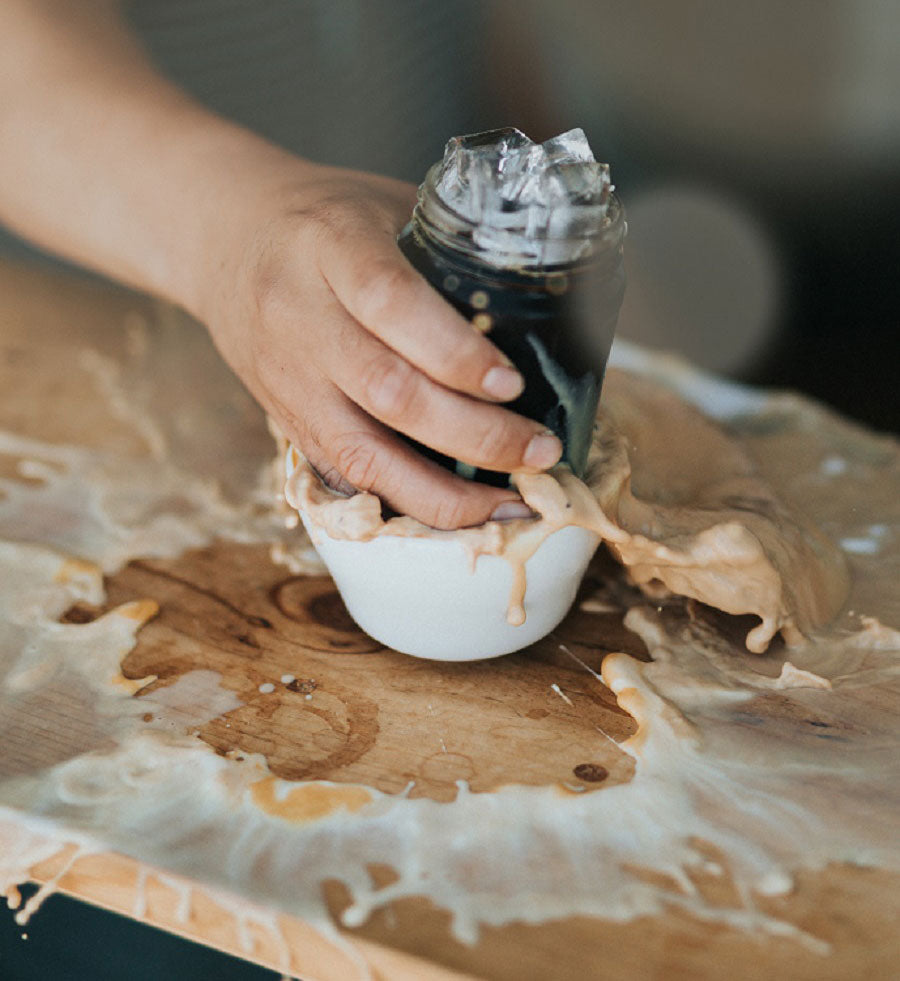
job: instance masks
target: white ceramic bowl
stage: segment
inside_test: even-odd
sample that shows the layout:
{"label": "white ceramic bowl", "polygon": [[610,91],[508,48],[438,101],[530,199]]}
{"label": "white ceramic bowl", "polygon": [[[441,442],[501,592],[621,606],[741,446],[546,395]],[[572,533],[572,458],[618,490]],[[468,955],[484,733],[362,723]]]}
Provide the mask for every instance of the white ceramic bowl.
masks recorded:
{"label": "white ceramic bowl", "polygon": [[[466,661],[499,656],[523,648],[549,633],[565,616],[573,602],[582,577],[600,539],[582,527],[568,526],[551,533],[526,562],[525,622],[514,626],[507,618],[514,577],[513,565],[504,557],[482,553],[473,564],[469,550],[450,532],[434,537],[397,537],[384,534],[366,541],[334,539],[302,509],[299,515],[319,554],[331,574],[353,619],[372,637],[395,650],[418,657],[446,661]],[[288,476],[293,469],[290,450],[287,456]]]}

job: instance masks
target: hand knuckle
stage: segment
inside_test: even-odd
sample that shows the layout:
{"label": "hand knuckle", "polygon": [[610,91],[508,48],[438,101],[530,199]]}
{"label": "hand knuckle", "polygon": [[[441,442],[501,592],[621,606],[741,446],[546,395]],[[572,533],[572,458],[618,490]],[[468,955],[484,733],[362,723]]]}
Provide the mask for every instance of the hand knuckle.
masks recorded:
{"label": "hand knuckle", "polygon": [[301,240],[307,247],[311,254],[316,254],[330,243],[339,243],[345,235],[346,221],[338,203],[328,196],[294,213],[299,222],[298,233]]}
{"label": "hand knuckle", "polygon": [[439,498],[434,504],[434,509],[429,523],[432,527],[449,530],[461,527],[465,523],[466,501],[462,496],[451,496]]}
{"label": "hand knuckle", "polygon": [[371,360],[364,370],[362,377],[363,386],[372,411],[386,421],[402,420],[410,416],[414,408],[418,387],[414,371],[406,362],[392,354],[384,354]]}
{"label": "hand knuckle", "polygon": [[440,354],[439,362],[442,374],[454,382],[466,382],[460,387],[466,387],[473,383],[476,388],[480,387],[481,375],[486,369],[484,363],[486,359],[477,346],[470,346],[465,343],[457,343],[446,347]]}
{"label": "hand knuckle", "polygon": [[327,466],[315,468],[320,478],[326,486],[342,494],[351,495],[355,493],[356,489],[340,472],[336,466],[332,465],[325,465]]}
{"label": "hand knuckle", "polygon": [[504,460],[510,455],[511,448],[515,446],[515,440],[509,424],[495,421],[475,435],[475,449],[478,460],[487,463]]}
{"label": "hand knuckle", "polygon": [[328,486],[333,488],[340,483],[342,479],[346,479],[336,465],[330,464],[317,465],[313,464],[321,480]]}
{"label": "hand knuckle", "polygon": [[353,486],[362,490],[368,490],[376,484],[380,474],[380,468],[377,447],[358,434],[349,433],[337,436],[333,441],[333,462],[340,474]]}
{"label": "hand knuckle", "polygon": [[367,271],[361,279],[357,292],[357,304],[358,314],[363,323],[371,323],[390,318],[392,312],[397,310],[402,301],[402,297],[407,294],[414,282],[415,273],[397,262],[385,260]]}

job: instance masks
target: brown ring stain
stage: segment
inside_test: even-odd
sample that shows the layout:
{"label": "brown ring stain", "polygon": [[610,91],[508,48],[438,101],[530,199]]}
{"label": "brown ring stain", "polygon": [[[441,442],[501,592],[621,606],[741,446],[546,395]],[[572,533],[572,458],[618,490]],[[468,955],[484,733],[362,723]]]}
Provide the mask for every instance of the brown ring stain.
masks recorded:
{"label": "brown ring stain", "polygon": [[360,629],[351,618],[330,577],[317,577],[295,576],[279,582],[270,589],[270,599],[284,617],[303,627],[303,645],[310,649],[332,653],[370,653],[382,650],[383,646]]}

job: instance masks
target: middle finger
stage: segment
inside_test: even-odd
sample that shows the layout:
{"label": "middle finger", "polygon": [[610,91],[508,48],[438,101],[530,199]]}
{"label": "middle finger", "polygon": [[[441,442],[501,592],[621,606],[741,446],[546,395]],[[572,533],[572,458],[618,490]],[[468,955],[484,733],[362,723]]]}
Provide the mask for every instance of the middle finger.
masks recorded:
{"label": "middle finger", "polygon": [[[384,424],[446,455],[476,467],[504,472],[519,470],[543,471],[558,462],[563,448],[558,438],[534,421],[504,408],[452,391],[433,381],[411,365],[341,311],[342,322],[338,334],[343,342],[325,353],[328,371],[335,384],[354,402]],[[352,360],[343,353],[352,349]]]}

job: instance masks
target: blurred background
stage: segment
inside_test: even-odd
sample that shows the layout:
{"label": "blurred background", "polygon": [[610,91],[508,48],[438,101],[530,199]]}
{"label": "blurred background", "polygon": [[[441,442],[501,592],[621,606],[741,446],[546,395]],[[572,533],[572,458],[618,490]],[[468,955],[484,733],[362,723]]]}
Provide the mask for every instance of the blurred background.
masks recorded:
{"label": "blurred background", "polygon": [[651,0],[562,0],[556,5],[529,3],[535,36],[540,38],[540,89],[552,95],[544,110],[562,125],[584,124],[598,153],[609,158],[630,218],[626,260],[629,280],[619,333],[652,346],[678,350],[706,368],[759,384],[785,386],[804,390],[881,429],[900,430],[900,405],[894,376],[900,353],[900,222],[900,5],[882,0],[759,0],[752,4]]}
{"label": "blurred background", "polygon": [[[618,333],[648,346],[680,353],[703,367],[746,382],[801,389],[878,428],[900,431],[894,371],[900,352],[900,242],[896,216],[900,199],[900,5],[886,0],[763,0],[741,5],[692,0],[282,0],[124,0],[121,7],[159,67],[207,105],[307,157],[419,181],[451,135],[514,124],[538,141],[573,126],[583,126],[599,159],[608,161],[629,216],[628,290]],[[8,236],[0,248],[22,252]]]}
{"label": "blurred background", "polygon": [[[629,282],[619,335],[659,349],[678,352],[703,367],[736,379],[804,391],[877,428],[900,431],[896,376],[900,353],[900,4],[886,0],[759,0],[749,5],[693,0],[193,0],[125,0],[121,6],[160,69],[215,110],[314,160],[363,168],[419,182],[449,136],[514,124],[538,141],[574,126],[584,127],[598,159],[608,161],[630,219],[626,251]],[[25,942],[9,916],[2,919],[2,977],[120,978],[125,967],[112,954],[126,952],[129,977],[208,977],[273,977],[150,931],[55,897],[37,917]],[[0,253],[49,262],[0,229]]]}

